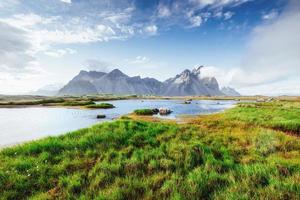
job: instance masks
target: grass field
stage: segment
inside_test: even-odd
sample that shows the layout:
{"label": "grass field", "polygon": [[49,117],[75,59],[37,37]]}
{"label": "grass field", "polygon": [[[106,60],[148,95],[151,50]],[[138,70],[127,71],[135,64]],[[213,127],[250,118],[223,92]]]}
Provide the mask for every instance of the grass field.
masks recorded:
{"label": "grass field", "polygon": [[299,114],[300,104],[296,102],[287,102],[282,101],[269,103],[243,103],[238,106],[223,113],[203,116],[188,120],[186,124],[132,120],[128,118],[83,129],[57,137],[51,137],[14,147],[3,149],[0,153],[0,199],[233,199],[299,199],[300,193],[300,165]]}

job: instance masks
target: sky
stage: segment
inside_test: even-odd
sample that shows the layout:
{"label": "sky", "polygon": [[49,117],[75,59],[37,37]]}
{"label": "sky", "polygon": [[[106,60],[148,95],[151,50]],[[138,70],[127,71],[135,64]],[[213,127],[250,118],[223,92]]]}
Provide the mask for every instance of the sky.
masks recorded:
{"label": "sky", "polygon": [[109,71],[116,68],[131,76],[153,77],[161,81],[174,76],[186,69],[192,69],[197,66],[204,65],[202,76],[215,76],[219,82],[220,86],[229,86],[235,88],[243,95],[300,95],[300,0],[138,0],[0,0],[0,94],[24,94],[38,89],[47,85],[60,86],[66,83],[82,70]]}

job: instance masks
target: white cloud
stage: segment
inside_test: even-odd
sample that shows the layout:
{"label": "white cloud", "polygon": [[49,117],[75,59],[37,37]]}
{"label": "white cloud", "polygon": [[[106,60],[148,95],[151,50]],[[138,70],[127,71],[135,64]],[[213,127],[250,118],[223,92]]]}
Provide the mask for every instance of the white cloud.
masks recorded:
{"label": "white cloud", "polygon": [[69,54],[73,54],[77,53],[77,51],[73,49],[69,48],[64,48],[66,49],[60,49],[48,51],[45,52],[45,54],[51,57],[59,58]]}
{"label": "white cloud", "polygon": [[72,0],[59,0],[62,2],[70,4],[72,3]]}
{"label": "white cloud", "polygon": [[195,15],[197,16],[192,16],[189,18],[191,25],[190,27],[198,27],[202,24],[202,20],[201,16],[199,16]]}
{"label": "white cloud", "polygon": [[274,10],[271,11],[271,12],[263,14],[262,17],[262,19],[267,20],[271,20],[275,19],[278,15],[279,14],[278,11]]}
{"label": "white cloud", "polygon": [[228,11],[224,13],[224,19],[227,20],[231,18],[234,14],[233,12]]}
{"label": "white cloud", "polygon": [[221,10],[217,11],[215,14],[214,12],[214,17],[219,18],[224,18],[226,20],[231,19],[234,14],[234,13],[230,11],[224,12]]}
{"label": "white cloud", "polygon": [[88,70],[92,71],[107,72],[112,69],[113,66],[114,65],[108,62],[97,59],[87,59],[86,61],[85,59],[84,65]]}
{"label": "white cloud", "polygon": [[148,25],[150,26],[145,26],[144,28],[144,32],[150,35],[156,35],[158,30],[158,27],[155,25]]}
{"label": "white cloud", "polygon": [[149,62],[150,60],[150,59],[144,56],[137,56],[134,60],[130,60],[129,63],[134,64],[144,64]]}
{"label": "white cloud", "polygon": [[271,22],[257,27],[254,31],[248,45],[248,50],[241,63],[241,69],[234,77],[233,81],[236,85],[243,86],[256,85],[270,83],[279,81],[295,75],[300,76],[300,28],[299,24],[300,18],[300,1],[296,4],[294,4],[292,9],[287,10],[275,20]]}
{"label": "white cloud", "polygon": [[8,9],[12,8],[20,3],[20,1],[18,0],[1,0],[0,3],[0,9]]}
{"label": "white cloud", "polygon": [[227,6],[229,5],[234,6],[239,5],[246,2],[250,1],[252,0],[188,0],[191,2],[197,5],[202,8],[209,6],[214,8],[219,7]]}
{"label": "white cloud", "polygon": [[161,3],[158,7],[158,17],[163,18],[169,17],[171,14],[171,13],[170,9],[166,6],[162,4]]}
{"label": "white cloud", "polygon": [[29,62],[33,61],[34,59],[30,54],[29,52],[32,47],[30,41],[30,39],[26,32],[20,29],[18,29],[2,22],[0,22],[0,59],[1,61],[0,66],[0,70],[3,71],[17,71],[23,69],[27,66]]}
{"label": "white cloud", "polygon": [[[212,66],[206,66],[201,69],[201,77],[215,77],[218,81],[219,85],[222,87],[227,86],[231,86],[230,83],[233,77],[238,69],[234,68],[228,70],[224,70],[224,69]],[[197,66],[199,66],[198,64]]]}

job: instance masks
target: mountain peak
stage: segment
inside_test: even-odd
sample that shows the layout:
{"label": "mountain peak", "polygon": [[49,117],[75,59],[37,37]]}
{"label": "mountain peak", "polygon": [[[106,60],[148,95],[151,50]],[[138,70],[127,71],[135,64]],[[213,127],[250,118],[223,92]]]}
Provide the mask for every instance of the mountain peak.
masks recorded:
{"label": "mountain peak", "polygon": [[190,74],[192,72],[188,69],[186,69],[180,74],[185,74],[183,75],[187,74]]}
{"label": "mountain peak", "polygon": [[119,69],[115,69],[108,73],[109,76],[116,77],[123,77],[121,76],[127,77],[127,75],[126,75],[121,71]]}
{"label": "mountain peak", "polygon": [[88,72],[84,70],[80,70],[79,75],[87,74]]}
{"label": "mountain peak", "polygon": [[201,69],[205,66],[200,65],[202,66],[199,66],[193,69],[192,72],[194,74],[198,76],[201,74]]}

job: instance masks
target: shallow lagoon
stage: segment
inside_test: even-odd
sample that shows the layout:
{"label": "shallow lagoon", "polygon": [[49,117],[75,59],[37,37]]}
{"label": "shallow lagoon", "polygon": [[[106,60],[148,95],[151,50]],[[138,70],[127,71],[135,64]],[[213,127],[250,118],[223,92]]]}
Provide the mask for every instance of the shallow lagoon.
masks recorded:
{"label": "shallow lagoon", "polygon": [[[183,100],[119,100],[115,101],[108,101],[117,107],[116,108],[110,109],[100,109],[94,110],[76,109],[64,108],[38,107],[16,108],[0,108],[0,125],[1,129],[0,136],[0,146],[4,146],[40,138],[52,135],[57,135],[89,126],[99,122],[108,121],[112,120],[122,115],[130,113],[135,109],[150,108],[158,108],[163,107],[171,109],[173,113],[167,116],[161,116],[157,115],[157,117],[163,117],[175,119],[183,115],[205,114],[219,112],[232,107],[237,102],[233,101],[207,100],[195,100],[190,103],[192,104],[183,104]],[[106,119],[96,119],[96,114],[106,114]]]}

